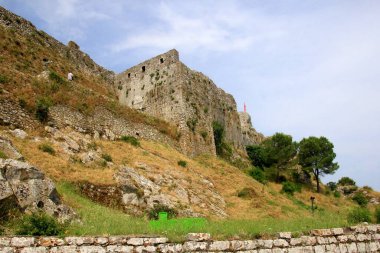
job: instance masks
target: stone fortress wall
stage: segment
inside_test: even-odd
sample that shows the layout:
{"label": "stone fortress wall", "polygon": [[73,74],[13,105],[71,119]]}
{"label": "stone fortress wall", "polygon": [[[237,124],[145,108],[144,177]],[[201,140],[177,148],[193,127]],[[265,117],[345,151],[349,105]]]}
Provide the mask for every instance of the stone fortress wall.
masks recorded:
{"label": "stone fortress wall", "polygon": [[[153,116],[161,118],[177,125],[181,134],[180,139],[180,145],[183,151],[190,155],[195,155],[203,153],[211,153],[215,154],[215,148],[212,125],[215,120],[225,127],[225,137],[227,141],[232,144],[235,148],[244,150],[244,145],[249,144],[256,143],[260,140],[248,139],[257,137],[251,134],[243,138],[242,130],[235,100],[232,96],[216,86],[213,81],[203,74],[190,69],[179,60],[179,53],[174,49],[139,64],[123,72],[116,76],[115,83],[118,93],[120,103],[131,107]],[[255,130],[250,125],[245,132]]]}
{"label": "stone fortress wall", "polygon": [[211,240],[210,234],[188,234],[186,242],[180,243],[170,243],[167,238],[163,237],[112,236],[106,237],[68,237],[64,238],[52,237],[0,237],[0,252],[6,253],[20,252],[27,253],[43,253],[48,252],[63,253],[75,253],[79,252],[88,253],[125,252],[123,253],[158,252],[166,253],[193,252],[219,252],[274,253],[319,253],[330,252],[339,253],[380,252],[380,225],[365,225],[346,228],[320,229],[311,231],[309,236],[293,237],[290,232],[279,233],[276,239],[233,240],[219,241]]}

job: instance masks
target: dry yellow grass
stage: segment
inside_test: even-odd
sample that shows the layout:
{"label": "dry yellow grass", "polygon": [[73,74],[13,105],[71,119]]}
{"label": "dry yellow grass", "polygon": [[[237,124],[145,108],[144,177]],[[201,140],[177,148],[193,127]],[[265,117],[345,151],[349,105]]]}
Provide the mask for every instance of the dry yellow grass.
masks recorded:
{"label": "dry yellow grass", "polygon": [[[291,197],[280,193],[282,185],[270,183],[265,186],[254,180],[241,170],[216,157],[205,155],[192,159],[180,153],[173,148],[152,141],[140,140],[142,147],[136,147],[122,141],[108,141],[100,140],[95,143],[102,148],[103,152],[109,154],[112,158],[114,166],[107,168],[97,165],[88,167],[79,162],[75,163],[68,161],[68,156],[63,154],[60,145],[54,142],[50,144],[58,153],[54,156],[37,149],[40,144],[48,141],[35,142],[32,137],[34,133],[30,133],[30,138],[21,140],[10,137],[16,146],[29,162],[38,167],[56,181],[65,181],[76,182],[85,180],[95,184],[107,185],[115,183],[113,175],[120,166],[130,166],[139,170],[139,164],[146,164],[153,170],[148,173],[141,168],[140,172],[152,178],[160,174],[169,173],[173,176],[192,182],[193,187],[201,187],[198,183],[200,176],[212,182],[217,190],[225,199],[227,206],[227,213],[231,219],[238,219],[281,218],[291,218],[311,216],[311,212],[305,207],[310,204],[310,196],[316,196],[317,207],[336,212],[346,212],[347,208],[352,207],[353,203],[342,198],[338,199],[321,194],[317,194],[305,189]],[[239,198],[236,194],[244,188],[250,188],[254,190],[254,196],[250,199]],[[180,159],[187,162],[186,169],[177,164]],[[170,189],[163,189],[167,191],[170,195]]]}

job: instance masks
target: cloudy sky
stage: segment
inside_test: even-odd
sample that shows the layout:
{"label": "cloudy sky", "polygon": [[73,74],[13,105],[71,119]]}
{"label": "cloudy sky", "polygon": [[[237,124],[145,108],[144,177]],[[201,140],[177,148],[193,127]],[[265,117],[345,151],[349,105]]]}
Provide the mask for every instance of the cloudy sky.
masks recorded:
{"label": "cloudy sky", "polygon": [[380,191],[380,14],[380,1],[374,0],[307,0],[261,0],[223,0],[165,1],[153,0],[141,1],[115,0],[111,1],[95,0],[0,0],[0,5],[30,20],[40,29],[44,30],[65,44],[72,39],[99,64],[116,72],[120,72],[144,60],[174,48],[179,51],[181,60],[190,67],[206,74],[219,86],[234,96],[241,111],[244,101],[253,119],[254,127],[266,135],[282,132],[290,134],[298,141],[307,136],[326,136],[334,143],[338,161],[341,167],[335,175],[326,177],[324,181],[336,180],[345,175],[352,177],[360,185],[369,185]]}

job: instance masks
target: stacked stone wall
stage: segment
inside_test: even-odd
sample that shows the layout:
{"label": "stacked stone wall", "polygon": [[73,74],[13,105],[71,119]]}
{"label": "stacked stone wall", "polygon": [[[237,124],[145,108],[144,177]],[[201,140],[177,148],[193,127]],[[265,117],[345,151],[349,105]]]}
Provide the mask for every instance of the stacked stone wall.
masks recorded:
{"label": "stacked stone wall", "polygon": [[128,252],[134,253],[145,252],[160,252],[164,253],[189,252],[219,252],[274,253],[299,253],[303,252],[312,253],[334,252],[339,253],[380,252],[380,225],[367,225],[347,228],[319,229],[311,231],[308,236],[294,237],[288,232],[279,233],[277,237],[273,239],[237,240],[216,241],[211,239],[209,234],[189,234],[186,241],[181,243],[172,243],[165,237],[112,236],[106,237],[68,237],[64,238],[52,237],[0,237],[0,252],[5,253],[17,252],[26,253],[63,252],[68,253],[81,252],[85,253]]}
{"label": "stacked stone wall", "polygon": [[216,153],[212,126],[215,121],[219,122],[225,129],[225,139],[237,149],[244,150],[243,139],[236,103],[232,95],[225,92],[216,86],[212,80],[203,74],[192,70],[179,61],[179,56],[177,51],[173,49],[164,54],[159,55],[133,67],[116,76],[115,86],[117,89],[120,103],[136,109],[148,114],[176,124],[181,134],[180,145],[183,152],[189,155],[196,155],[204,153]]}

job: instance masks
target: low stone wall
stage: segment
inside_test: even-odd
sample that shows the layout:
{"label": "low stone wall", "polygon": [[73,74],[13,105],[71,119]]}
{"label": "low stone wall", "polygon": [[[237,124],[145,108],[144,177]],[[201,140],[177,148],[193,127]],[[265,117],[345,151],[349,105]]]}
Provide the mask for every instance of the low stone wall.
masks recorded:
{"label": "low stone wall", "polygon": [[289,232],[279,233],[276,239],[268,239],[217,241],[211,239],[209,234],[188,234],[186,241],[182,243],[170,243],[166,237],[146,237],[124,236],[94,237],[68,237],[64,238],[52,237],[0,237],[0,253],[10,252],[31,253],[57,252],[68,253],[81,252],[85,253],[126,252],[136,253],[143,252],[160,252],[164,253],[187,252],[220,252],[275,253],[297,253],[302,252],[313,253],[334,252],[339,253],[370,252],[380,252],[380,225],[363,225],[347,228],[319,229],[311,231],[308,236],[295,237]]}

